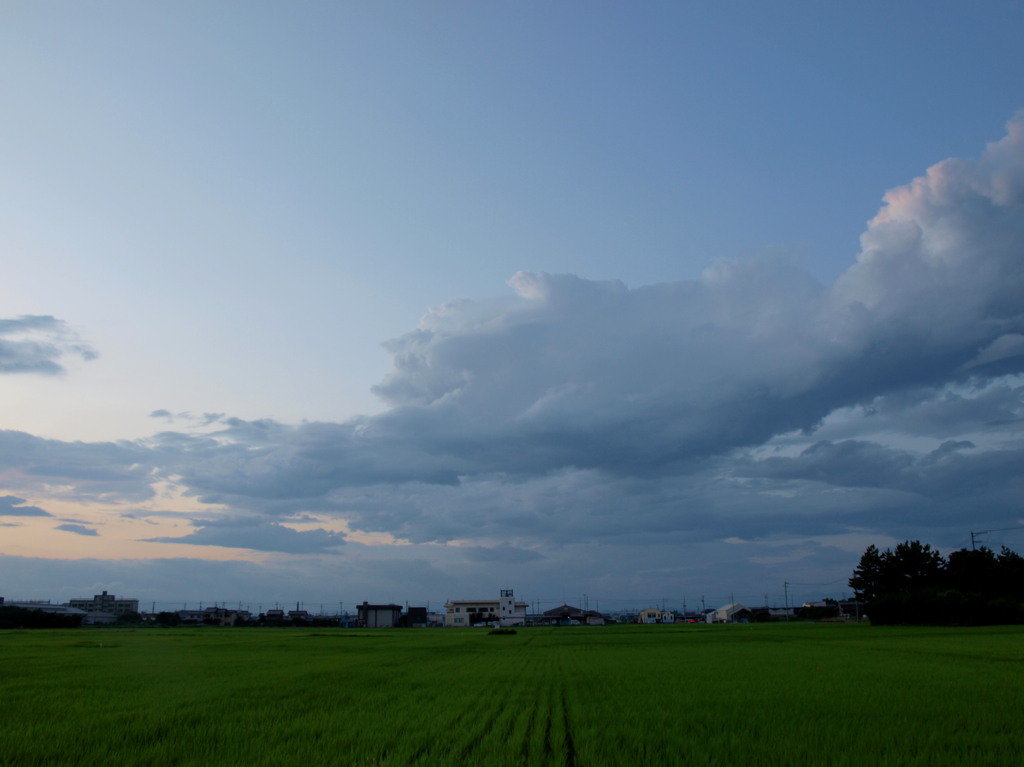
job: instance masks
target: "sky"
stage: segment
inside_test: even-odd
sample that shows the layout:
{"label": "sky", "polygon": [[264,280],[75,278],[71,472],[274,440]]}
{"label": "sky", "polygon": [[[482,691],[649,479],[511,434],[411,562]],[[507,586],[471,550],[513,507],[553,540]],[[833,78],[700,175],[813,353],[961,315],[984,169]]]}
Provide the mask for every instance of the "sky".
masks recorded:
{"label": "sky", "polygon": [[983,3],[538,2],[352,3],[318,2],[34,3],[0,2],[0,568],[0,596],[61,601],[107,591],[158,609],[216,603],[338,610],[363,601],[439,606],[449,599],[492,599],[504,588],[543,610],[566,602],[603,610],[773,604],[850,595],[847,581],[865,547],[921,539],[945,553],[977,542],[1024,551],[1024,174],[1024,4],[1014,1]]}

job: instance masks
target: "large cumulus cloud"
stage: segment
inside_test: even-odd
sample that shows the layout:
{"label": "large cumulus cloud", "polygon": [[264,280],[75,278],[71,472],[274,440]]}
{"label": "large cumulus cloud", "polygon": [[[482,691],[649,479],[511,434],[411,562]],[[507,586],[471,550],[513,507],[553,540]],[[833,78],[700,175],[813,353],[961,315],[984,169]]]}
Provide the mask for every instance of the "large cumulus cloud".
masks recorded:
{"label": "large cumulus cloud", "polygon": [[[390,533],[416,543],[475,540],[474,554],[506,561],[534,561],[555,546],[581,540],[745,538],[792,533],[835,535],[897,518],[962,524],[974,492],[987,501],[993,518],[1010,515],[1019,458],[1024,364],[1024,116],[976,160],[948,160],[885,196],[882,210],[868,223],[856,261],[833,285],[820,285],[796,259],[765,258],[713,264],[696,280],[634,288],[567,275],[519,273],[510,280],[515,295],[488,301],[456,301],[429,311],[417,329],[387,344],[394,368],[375,390],[391,406],[383,413],[339,423],[286,424],[210,417],[206,433],[166,432],[133,444],[65,445],[9,433],[0,440],[0,459],[52,484],[63,470],[75,487],[137,497],[155,478],[173,482],[201,504],[221,504],[234,514],[284,519],[312,511],[343,516],[354,530]],[[324,551],[342,541],[338,534],[296,534],[268,522],[242,526],[207,522],[190,536],[193,543],[223,545],[248,530],[248,547]]]}
{"label": "large cumulus cloud", "polygon": [[324,498],[341,488],[405,482],[454,485],[478,476],[541,477],[561,470],[593,470],[619,476],[674,476],[700,470],[708,461],[796,430],[811,431],[836,410],[916,391],[919,397],[956,382],[983,381],[1024,371],[1024,120],[1020,119],[976,161],[946,160],[904,187],[890,191],[879,214],[868,225],[856,263],[831,286],[818,285],[798,262],[769,258],[711,265],[699,280],[634,288],[615,281],[597,282],[574,276],[518,273],[511,281],[516,296],[494,301],[457,301],[430,311],[416,330],[388,343],[394,369],[375,391],[392,406],[384,414],[340,424],[230,423],[211,459],[183,471],[190,488],[213,497],[248,495],[269,499]]}
{"label": "large cumulus cloud", "polygon": [[396,408],[385,420],[415,438],[484,470],[538,471],[570,465],[624,473],[675,473],[696,461],[794,429],[810,429],[833,410],[913,387],[932,387],[971,377],[980,379],[1024,370],[1024,119],[1011,122],[1007,137],[989,147],[978,162],[946,160],[912,183],[887,193],[884,207],[868,225],[857,262],[831,287],[818,286],[797,264],[769,259],[713,265],[698,281],[629,289],[617,282],[597,283],[566,275],[520,274],[511,280],[518,299],[504,303],[448,305],[428,315],[418,330],[390,343],[395,370],[376,390]]}

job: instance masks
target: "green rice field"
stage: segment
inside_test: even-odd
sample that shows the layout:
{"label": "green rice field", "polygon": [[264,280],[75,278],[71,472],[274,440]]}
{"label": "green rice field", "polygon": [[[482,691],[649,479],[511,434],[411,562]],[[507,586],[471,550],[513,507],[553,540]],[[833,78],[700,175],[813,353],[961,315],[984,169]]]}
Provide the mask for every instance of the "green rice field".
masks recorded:
{"label": "green rice field", "polygon": [[635,765],[1015,765],[1024,762],[1024,630],[1019,627],[960,629],[823,624],[537,627],[498,637],[482,629],[417,630],[285,629],[95,629],[0,631],[0,762],[4,767],[78,765],[438,765],[563,765],[568,766]]}

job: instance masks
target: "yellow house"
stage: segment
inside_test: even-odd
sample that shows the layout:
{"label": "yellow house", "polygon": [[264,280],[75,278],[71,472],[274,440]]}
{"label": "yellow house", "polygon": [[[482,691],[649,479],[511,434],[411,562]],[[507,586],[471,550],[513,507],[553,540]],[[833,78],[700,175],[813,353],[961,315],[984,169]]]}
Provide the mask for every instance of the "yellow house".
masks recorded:
{"label": "yellow house", "polygon": [[638,617],[638,623],[658,623],[662,621],[662,612],[656,608],[647,608],[640,611]]}

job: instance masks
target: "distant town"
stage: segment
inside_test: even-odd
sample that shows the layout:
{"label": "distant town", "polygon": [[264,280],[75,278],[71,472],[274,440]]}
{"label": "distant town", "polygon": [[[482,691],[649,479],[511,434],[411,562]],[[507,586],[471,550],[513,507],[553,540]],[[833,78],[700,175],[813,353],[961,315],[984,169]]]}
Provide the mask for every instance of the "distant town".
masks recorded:
{"label": "distant town", "polygon": [[653,606],[631,611],[604,612],[566,604],[547,610],[531,609],[531,603],[516,599],[512,589],[502,589],[495,600],[450,600],[439,612],[425,606],[361,603],[346,611],[338,602],[338,610],[313,612],[296,603],[294,610],[278,607],[254,611],[219,603],[175,610],[140,610],[139,599],[117,596],[104,591],[91,597],[76,598],[61,604],[40,600],[10,601],[0,596],[0,627],[24,626],[109,626],[113,625],[299,627],[324,626],[351,628],[447,628],[557,626],[597,626],[616,623],[664,624],[683,623],[734,623],[803,620],[856,621],[861,619],[861,605],[855,601],[826,600],[785,607],[749,607],[737,602],[695,611],[675,611]]}

